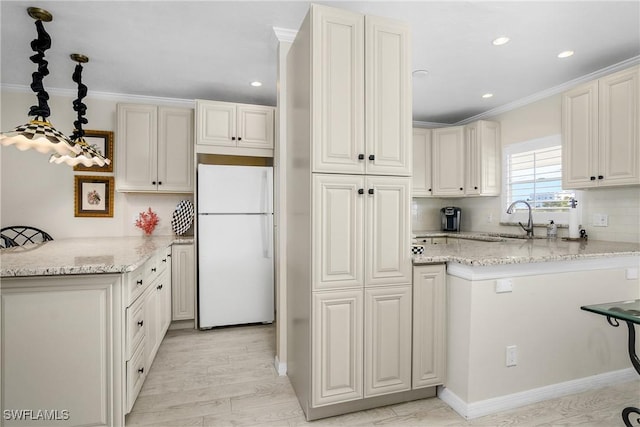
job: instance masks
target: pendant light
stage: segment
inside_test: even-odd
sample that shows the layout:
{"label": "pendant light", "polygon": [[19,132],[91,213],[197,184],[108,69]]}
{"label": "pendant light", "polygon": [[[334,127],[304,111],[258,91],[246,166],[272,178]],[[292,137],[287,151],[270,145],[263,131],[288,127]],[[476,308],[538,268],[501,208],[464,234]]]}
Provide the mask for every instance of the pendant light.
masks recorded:
{"label": "pendant light", "polygon": [[48,63],[45,59],[45,51],[51,47],[51,38],[45,30],[42,22],[50,22],[53,18],[50,12],[39,8],[29,7],[27,10],[29,15],[36,21],[37,38],[31,42],[31,48],[36,54],[30,57],[31,61],[38,65],[38,70],[32,74],[32,80],[31,89],[37,94],[38,104],[31,107],[28,115],[34,117],[29,123],[19,126],[12,131],[0,135],[0,144],[7,146],[13,145],[21,151],[33,149],[41,153],[47,153],[53,150],[62,155],[79,152],[79,148],[75,147],[68,137],[55,129],[47,119],[51,113],[47,102],[50,97],[43,87],[43,78],[49,74]]}
{"label": "pendant light", "polygon": [[75,154],[72,153],[64,155],[56,153],[51,156],[49,161],[56,164],[65,163],[71,166],[75,166],[81,164],[87,167],[96,166],[102,167],[111,163],[109,159],[104,158],[96,149],[88,144],[84,138],[85,132],[82,127],[83,124],[87,124],[88,120],[84,117],[87,107],[81,100],[87,95],[87,86],[82,83],[82,64],[86,63],[90,60],[87,56],[75,53],[70,55],[71,59],[77,63],[71,79],[78,84],[78,92],[77,99],[73,101],[73,108],[77,113],[77,119],[74,123],[74,131],[71,140],[80,151]]}

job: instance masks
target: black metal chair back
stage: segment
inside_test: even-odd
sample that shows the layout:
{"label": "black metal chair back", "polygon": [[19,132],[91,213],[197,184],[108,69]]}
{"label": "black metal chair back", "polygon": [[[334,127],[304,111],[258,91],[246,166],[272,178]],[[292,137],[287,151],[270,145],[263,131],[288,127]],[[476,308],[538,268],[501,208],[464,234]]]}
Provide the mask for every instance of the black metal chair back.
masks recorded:
{"label": "black metal chair back", "polygon": [[46,241],[51,241],[54,239],[48,233],[35,227],[25,226],[10,226],[0,229],[0,244],[4,247],[22,246],[27,243],[40,243]]}

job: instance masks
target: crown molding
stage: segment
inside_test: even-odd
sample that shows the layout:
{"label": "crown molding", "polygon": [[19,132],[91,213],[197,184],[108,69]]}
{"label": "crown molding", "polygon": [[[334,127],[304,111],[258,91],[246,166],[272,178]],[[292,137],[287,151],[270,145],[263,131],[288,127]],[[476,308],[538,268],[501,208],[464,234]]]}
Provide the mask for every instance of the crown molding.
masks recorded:
{"label": "crown molding", "polygon": [[272,27],[275,34],[277,38],[280,43],[285,42],[291,43],[294,41],[298,31],[279,27]]}
{"label": "crown molding", "polygon": [[[195,108],[195,100],[137,95],[113,93],[108,92],[90,91],[85,99],[96,99],[116,102],[141,103],[190,108]],[[47,88],[47,92],[51,95],[73,98],[77,96],[77,89]],[[18,93],[33,93],[30,87],[26,85],[6,84],[0,86],[3,91]]]}
{"label": "crown molding", "polygon": [[540,100],[562,93],[575,87],[581,84],[586,83],[621,70],[640,64],[640,55],[601,69],[591,73],[569,81],[562,84],[542,91],[518,100],[465,119],[453,124],[453,126],[467,124],[475,121],[492,117],[527,105]]}
{"label": "crown molding", "polygon": [[451,126],[453,125],[449,124],[435,122],[419,121],[413,121],[413,127],[418,128],[430,128],[428,129],[437,128]]}

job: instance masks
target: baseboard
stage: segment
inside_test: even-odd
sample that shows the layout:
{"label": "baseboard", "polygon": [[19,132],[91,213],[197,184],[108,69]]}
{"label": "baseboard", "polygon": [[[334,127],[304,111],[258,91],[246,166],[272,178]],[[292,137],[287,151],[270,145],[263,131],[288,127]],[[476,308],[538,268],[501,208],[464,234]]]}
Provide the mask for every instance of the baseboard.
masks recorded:
{"label": "baseboard", "polygon": [[637,374],[633,368],[620,370],[578,379],[524,391],[481,401],[470,403],[466,402],[445,387],[438,387],[438,397],[464,418],[472,419],[516,408],[546,400],[631,381],[637,379]]}
{"label": "baseboard", "polygon": [[276,354],[275,358],[274,363],[275,368],[278,373],[279,376],[286,376],[287,372],[287,364],[279,361],[279,358]]}
{"label": "baseboard", "polygon": [[189,329],[194,329],[195,327],[194,320],[177,320],[179,321],[174,321],[170,324],[169,328],[170,330]]}

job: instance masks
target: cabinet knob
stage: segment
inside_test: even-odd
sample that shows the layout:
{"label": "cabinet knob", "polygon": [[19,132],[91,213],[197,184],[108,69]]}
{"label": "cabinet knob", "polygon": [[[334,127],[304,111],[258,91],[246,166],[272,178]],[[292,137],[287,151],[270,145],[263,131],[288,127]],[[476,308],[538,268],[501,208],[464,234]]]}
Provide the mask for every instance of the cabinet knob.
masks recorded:
{"label": "cabinet knob", "polygon": [[141,319],[141,321],[138,321],[137,324],[141,327],[142,327],[144,323]]}
{"label": "cabinet knob", "polygon": [[592,181],[596,180],[596,177],[595,176],[591,176],[590,179]]}
{"label": "cabinet knob", "polygon": [[476,190],[479,188],[476,186],[474,186],[474,189]]}
{"label": "cabinet knob", "polygon": [[240,137],[238,137],[238,141],[241,141],[243,139]]}
{"label": "cabinet knob", "polygon": [[153,272],[156,272],[157,268],[153,267],[155,268],[151,268],[152,273]]}
{"label": "cabinet knob", "polygon": [[163,287],[162,283],[161,285],[157,286],[157,290],[161,290]]}
{"label": "cabinet knob", "polygon": [[365,156],[364,154],[359,154],[358,156],[358,160],[364,160]]}
{"label": "cabinet knob", "polygon": [[171,256],[171,254],[167,254],[167,257],[170,258]]}
{"label": "cabinet knob", "polygon": [[136,284],[139,286],[142,285],[143,281],[142,279],[137,281],[136,280]]}
{"label": "cabinet knob", "polygon": [[234,141],[237,139],[235,138],[237,137],[233,136],[230,138]]}
{"label": "cabinet knob", "polygon": [[161,262],[165,262],[166,264],[167,260],[166,258],[161,260],[163,261]]}
{"label": "cabinet knob", "polygon": [[603,175],[598,175],[598,179],[601,180],[604,178]]}
{"label": "cabinet knob", "polygon": [[138,373],[142,374],[144,373],[144,369],[143,367],[138,369]]}
{"label": "cabinet knob", "polygon": [[374,193],[374,189],[368,189],[368,194],[373,195]]}
{"label": "cabinet knob", "polygon": [[432,192],[432,189],[430,188],[427,190],[430,192]]}
{"label": "cabinet knob", "polygon": [[152,181],[152,185],[156,185],[156,181]]}
{"label": "cabinet knob", "polygon": [[369,156],[369,160],[371,161],[375,160],[375,156],[376,155],[372,154],[370,155]]}
{"label": "cabinet knob", "polygon": [[463,191],[463,187],[458,188],[461,190],[459,191]]}
{"label": "cabinet knob", "polygon": [[364,189],[360,188],[359,190],[358,188],[358,194],[362,195],[363,193],[364,195]]}
{"label": "cabinet knob", "polygon": [[158,185],[162,185],[162,182],[160,181],[158,181]]}

